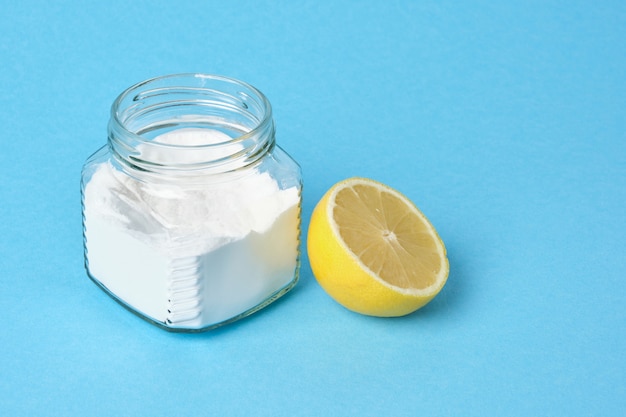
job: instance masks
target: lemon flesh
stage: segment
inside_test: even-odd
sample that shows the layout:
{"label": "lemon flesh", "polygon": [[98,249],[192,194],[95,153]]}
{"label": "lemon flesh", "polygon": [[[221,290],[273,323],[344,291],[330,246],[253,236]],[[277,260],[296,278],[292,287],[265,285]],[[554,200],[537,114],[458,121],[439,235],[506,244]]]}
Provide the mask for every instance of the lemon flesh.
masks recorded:
{"label": "lemon flesh", "polygon": [[449,269],[445,246],[428,220],[409,199],[397,191],[381,183],[366,178],[351,178],[338,183],[327,192],[314,209],[309,228],[307,243],[308,254],[312,270],[318,282],[331,297],[348,309],[364,314],[378,316],[399,316],[409,314],[426,304],[439,293],[446,281]]}

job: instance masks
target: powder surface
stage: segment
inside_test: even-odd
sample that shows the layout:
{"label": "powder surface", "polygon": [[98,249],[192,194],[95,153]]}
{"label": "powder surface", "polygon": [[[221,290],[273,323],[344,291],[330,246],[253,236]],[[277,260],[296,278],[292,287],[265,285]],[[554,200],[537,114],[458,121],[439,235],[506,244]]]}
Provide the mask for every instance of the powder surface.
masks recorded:
{"label": "powder surface", "polygon": [[[252,170],[244,177],[212,183],[202,187],[143,182],[121,173],[107,161],[98,165],[84,189],[85,237],[89,274],[113,295],[132,308],[158,322],[181,328],[202,328],[221,323],[257,307],[278,292],[293,283],[297,265],[299,238],[299,191],[297,187],[281,189],[269,173]],[[154,142],[182,145],[199,145],[224,142],[231,139],[222,133],[208,129],[180,129],[155,138]],[[224,152],[224,148],[212,149],[206,152]]]}

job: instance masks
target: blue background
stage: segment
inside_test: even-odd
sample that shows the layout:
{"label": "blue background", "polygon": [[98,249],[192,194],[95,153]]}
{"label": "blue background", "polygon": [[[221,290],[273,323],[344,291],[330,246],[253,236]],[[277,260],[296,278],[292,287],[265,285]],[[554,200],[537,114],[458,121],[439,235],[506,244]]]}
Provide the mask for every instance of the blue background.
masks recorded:
{"label": "blue background", "polygon": [[[385,1],[280,2],[98,1],[3,1],[0,13],[0,318],[0,415],[130,416],[228,415],[316,416],[516,415],[626,416],[626,217],[626,2],[530,1],[519,2]],[[105,142],[109,108],[116,95],[132,84],[154,76],[183,72],[215,73],[242,79],[263,90],[274,106],[279,142],[301,165],[305,177],[303,224],[305,234],[314,204],[333,183],[353,175],[372,177],[404,192],[429,216],[447,246],[451,267],[448,284],[431,304],[406,318],[385,319],[360,316],[338,306],[317,286],[304,251],[300,283],[291,293],[258,314],[219,330],[197,335],[171,334],[144,322],[118,306],[88,279],[83,267],[79,181],[82,162]]]}

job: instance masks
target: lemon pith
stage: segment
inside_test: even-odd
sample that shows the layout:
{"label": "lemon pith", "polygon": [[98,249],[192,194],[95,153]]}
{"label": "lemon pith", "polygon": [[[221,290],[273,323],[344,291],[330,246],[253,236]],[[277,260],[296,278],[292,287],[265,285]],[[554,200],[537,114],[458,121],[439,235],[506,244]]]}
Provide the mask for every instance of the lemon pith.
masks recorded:
{"label": "lemon pith", "polygon": [[378,182],[362,178],[350,178],[336,184],[327,192],[314,209],[310,222],[307,243],[309,259],[315,277],[324,290],[334,299],[348,309],[364,314],[379,316],[399,316],[409,314],[426,304],[441,290],[447,278],[449,268],[444,245],[435,230],[422,213],[402,194]]}

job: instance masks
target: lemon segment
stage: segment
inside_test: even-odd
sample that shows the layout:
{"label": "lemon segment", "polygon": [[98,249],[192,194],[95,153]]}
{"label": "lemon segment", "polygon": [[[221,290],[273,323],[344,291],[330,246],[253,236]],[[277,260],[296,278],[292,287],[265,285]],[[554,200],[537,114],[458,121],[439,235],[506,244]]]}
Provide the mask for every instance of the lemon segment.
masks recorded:
{"label": "lemon segment", "polygon": [[309,227],[307,242],[308,255],[313,273],[322,288],[335,300],[348,309],[367,315],[390,317],[406,315],[422,307],[437,295],[446,282],[449,270],[445,246],[428,220],[410,200],[397,191],[381,183],[366,178],[350,178],[336,184],[327,192],[314,209]]}

